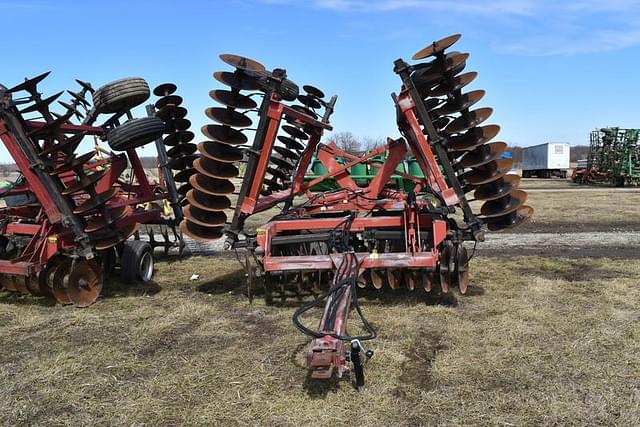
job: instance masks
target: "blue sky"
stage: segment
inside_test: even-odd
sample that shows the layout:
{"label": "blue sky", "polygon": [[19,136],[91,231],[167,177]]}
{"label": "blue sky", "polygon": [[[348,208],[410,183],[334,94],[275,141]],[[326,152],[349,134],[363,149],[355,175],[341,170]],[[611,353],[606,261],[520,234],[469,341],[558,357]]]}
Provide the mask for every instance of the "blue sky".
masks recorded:
{"label": "blue sky", "polygon": [[166,81],[175,81],[189,111],[189,117],[198,128],[207,121],[202,111],[213,104],[207,92],[217,86],[211,72],[227,68],[216,56],[221,53],[237,53],[259,60],[269,68],[286,67],[291,78],[300,84],[313,84],[339,97],[333,121],[336,131],[350,131],[359,136],[380,137],[397,135],[390,93],[398,90],[399,80],[392,70],[395,58],[407,58],[433,40],[458,32],[464,35],[455,48],[472,53],[466,68],[481,73],[470,88],[483,88],[488,92],[481,105],[495,108],[492,120],[503,128],[499,138],[515,145],[531,145],[548,141],[566,141],[572,144],[587,143],[589,130],[602,126],[640,127],[640,0],[581,0],[560,2],[549,0],[323,0],[119,1],[76,1],[0,0],[4,34],[0,40],[3,56],[0,82],[8,86],[47,70],[53,71],[44,88],[47,93],[74,87],[74,77],[89,81],[96,87],[124,76],[142,76],[153,86]]}

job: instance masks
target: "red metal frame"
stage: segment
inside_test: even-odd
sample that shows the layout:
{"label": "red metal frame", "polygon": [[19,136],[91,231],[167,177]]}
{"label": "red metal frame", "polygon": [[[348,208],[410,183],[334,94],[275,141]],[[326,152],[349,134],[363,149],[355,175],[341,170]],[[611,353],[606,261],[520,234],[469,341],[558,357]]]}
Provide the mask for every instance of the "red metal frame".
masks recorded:
{"label": "red metal frame", "polygon": [[[0,216],[16,219],[4,224],[0,231],[1,235],[20,235],[32,237],[19,256],[10,260],[0,260],[0,274],[31,276],[43,270],[52,257],[61,252],[72,252],[75,246],[73,233],[63,226],[64,216],[57,208],[49,193],[34,172],[26,154],[22,150],[8,129],[4,120],[0,119],[0,137],[26,181],[26,185],[9,190],[6,194],[18,194],[32,192],[37,199],[39,205],[14,207],[0,209]],[[125,154],[114,155],[109,158],[85,165],[85,170],[94,170],[100,167],[108,167],[106,174],[96,185],[96,191],[100,193],[118,185],[127,194],[127,198],[117,198],[109,202],[109,206],[116,207],[126,205],[134,207],[141,204],[166,198],[166,190],[158,184],[149,182],[139,157],[135,150],[131,149]],[[115,223],[117,227],[122,227],[135,223],[153,223],[161,220],[161,213],[157,211],[133,210]],[[87,135],[104,136],[105,129],[93,126],[62,124],[61,131],[72,134],[83,133]],[[136,183],[126,182],[119,178],[128,165],[129,161],[131,165]],[[24,121],[25,131],[28,132],[45,126],[46,122]],[[75,180],[75,174],[70,172],[59,177],[66,186]],[[33,224],[21,222],[21,218],[36,218],[37,223]],[[60,164],[65,161],[61,157]],[[87,196],[77,196],[81,199]]]}
{"label": "red metal frame", "polygon": [[[363,233],[369,230],[402,230],[405,242],[404,249],[393,252],[356,252],[359,275],[368,269],[399,268],[433,272],[438,268],[442,244],[449,236],[449,222],[428,212],[429,202],[389,188],[388,183],[410,148],[424,174],[424,178],[403,174],[401,176],[416,182],[415,192],[428,188],[439,195],[448,207],[460,203],[455,191],[447,184],[431,147],[416,117],[415,105],[407,93],[402,93],[397,100],[403,133],[407,139],[393,140],[363,156],[357,156],[339,149],[335,143],[320,144],[321,133],[330,126],[286,106],[274,98],[269,101],[265,134],[255,173],[248,192],[240,203],[240,211],[247,216],[269,209],[279,203],[297,196],[306,196],[307,202],[290,210],[287,220],[273,220],[257,231],[256,241],[263,253],[261,264],[264,271],[270,273],[337,270],[345,254],[331,253],[324,255],[278,255],[272,243],[275,237],[294,234],[330,232],[345,223],[346,215],[355,215],[349,225],[349,233]],[[327,335],[312,340],[307,361],[314,378],[328,378],[336,368],[340,372],[347,368],[342,341],[331,335],[344,336],[352,295],[349,289],[336,298],[329,297],[321,325]],[[260,192],[280,124],[285,117],[306,125],[310,139],[294,173],[291,188],[261,197]],[[351,178],[349,171],[354,165],[366,163],[373,166],[375,157],[387,153],[385,161],[380,165],[376,165],[377,171],[366,187],[361,187]],[[328,171],[325,175],[305,183],[304,178],[314,155]],[[311,188],[328,179],[335,181],[340,189],[328,193],[314,194]],[[325,325],[327,311],[330,306],[335,314],[332,325]],[[371,211],[388,214],[366,216],[362,214]],[[344,165],[337,162],[338,157],[345,159]],[[332,213],[331,217],[322,217],[322,213]],[[342,211],[344,216],[336,217]]]}

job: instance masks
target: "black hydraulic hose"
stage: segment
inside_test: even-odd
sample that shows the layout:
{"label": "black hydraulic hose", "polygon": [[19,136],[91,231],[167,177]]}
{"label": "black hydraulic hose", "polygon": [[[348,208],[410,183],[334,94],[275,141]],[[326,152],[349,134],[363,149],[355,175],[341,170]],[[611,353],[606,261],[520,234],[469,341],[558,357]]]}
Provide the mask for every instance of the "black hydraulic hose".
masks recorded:
{"label": "black hydraulic hose", "polygon": [[[347,257],[351,258],[349,269],[353,271],[349,276],[335,284],[329,291],[312,301],[302,306],[295,311],[292,318],[295,327],[302,333],[313,338],[321,338],[328,335],[336,339],[344,341],[351,341],[355,339],[362,341],[375,339],[377,336],[377,332],[370,324],[363,313],[357,297],[357,280],[359,268],[361,264],[357,259],[355,254],[351,253],[344,257],[337,271],[342,269]],[[312,330],[304,326],[300,320],[301,315],[320,304],[324,300],[340,291],[344,291],[347,286],[352,286],[352,302],[363,324],[367,334],[359,336],[341,335],[333,333],[327,333]],[[352,266],[355,259],[355,270]]]}

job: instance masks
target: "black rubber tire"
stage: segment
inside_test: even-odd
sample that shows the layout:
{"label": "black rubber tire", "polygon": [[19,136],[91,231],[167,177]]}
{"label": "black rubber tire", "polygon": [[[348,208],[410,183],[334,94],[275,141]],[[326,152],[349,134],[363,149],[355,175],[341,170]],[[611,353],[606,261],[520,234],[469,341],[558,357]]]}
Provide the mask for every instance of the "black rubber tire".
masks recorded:
{"label": "black rubber tire", "polygon": [[[120,275],[122,283],[130,284],[138,282],[146,282],[150,281],[154,271],[153,254],[152,248],[149,243],[138,240],[130,240],[125,242],[120,261],[120,267],[121,271]],[[142,265],[143,262],[148,262],[150,256],[151,264],[151,271],[147,273],[145,266]]]}
{"label": "black rubber tire", "polygon": [[93,100],[94,108],[98,114],[102,113],[109,114],[124,112],[133,108],[145,102],[150,96],[150,89],[147,83],[144,79],[136,77],[131,77],[111,82],[97,89],[93,94]]}
{"label": "black rubber tire", "polygon": [[142,146],[156,140],[161,137],[165,129],[165,125],[163,121],[156,117],[146,117],[142,118],[130,119],[122,125],[115,128],[107,134],[107,140],[112,150],[121,151]]}

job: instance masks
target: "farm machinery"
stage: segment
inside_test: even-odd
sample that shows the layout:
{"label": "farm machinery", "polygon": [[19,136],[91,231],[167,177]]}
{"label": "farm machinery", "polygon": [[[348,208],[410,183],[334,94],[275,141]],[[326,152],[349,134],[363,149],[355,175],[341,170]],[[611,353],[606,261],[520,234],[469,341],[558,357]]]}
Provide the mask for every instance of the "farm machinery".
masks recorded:
{"label": "farm machinery", "polygon": [[572,177],[574,182],[592,184],[607,184],[619,187],[626,185],[638,185],[640,181],[640,147],[639,143],[640,129],[626,129],[615,127],[610,127],[593,130],[590,134],[590,147],[586,167],[575,171]]}
{"label": "farm machinery", "polygon": [[[181,99],[173,94],[174,84],[164,84],[153,90],[159,101],[146,107],[147,117],[134,118],[131,110],[147,101],[152,94],[147,82],[139,77],[114,81],[94,90],[91,84],[78,80],[79,90],[67,92],[71,100],[60,101],[64,91],[44,98],[37,88],[49,72],[8,88],[0,85],[0,138],[17,167],[20,176],[0,196],[5,204],[0,210],[0,289],[48,297],[60,303],[85,307],[95,302],[101,292],[104,280],[119,260],[122,280],[129,282],[139,280],[148,281],[153,273],[153,248],[157,246],[182,248],[184,244],[176,228],[182,217],[182,210],[172,171],[182,172],[190,168],[188,150],[177,148],[172,158],[165,150],[165,144],[181,147],[192,135],[187,130],[190,124],[185,118],[186,110],[179,106]],[[159,182],[148,179],[136,149],[152,142],[157,145]],[[149,228],[149,242],[139,241],[141,224]],[[78,152],[89,140],[91,149],[82,154]],[[107,141],[110,150],[100,147],[99,141]]]}
{"label": "farm machinery", "polygon": [[[526,193],[519,189],[519,176],[507,175],[513,160],[501,157],[508,146],[503,142],[489,142],[499,133],[499,125],[482,125],[492,114],[492,108],[471,109],[484,95],[484,90],[463,91],[476,77],[476,72],[463,72],[469,54],[448,50],[461,36],[454,35],[428,45],[413,56],[414,65],[398,58],[393,69],[401,82],[400,91],[391,95],[400,135],[362,156],[340,149],[335,142],[321,143],[324,133],[333,130],[330,122],[338,97],[327,98],[322,90],[308,84],[301,87],[289,79],[284,69],[267,70],[261,63],[241,56],[226,54],[219,56],[232,69],[214,73],[215,80],[227,87],[210,91],[210,98],[222,105],[204,111],[213,123],[201,128],[207,140],[198,145],[199,156],[193,163],[195,172],[189,179],[180,231],[194,239],[204,240],[224,238],[226,249],[243,250],[237,255],[246,270],[248,297],[263,291],[268,304],[295,298],[302,304],[293,317],[294,325],[312,340],[306,358],[313,379],[328,379],[352,370],[358,387],[364,386],[363,362],[374,354],[361,343],[377,336],[362,312],[357,295],[359,287],[423,289],[427,292],[449,292],[455,285],[463,295],[469,287],[469,245],[483,240],[486,231],[500,231],[519,225],[531,217],[534,209],[525,205]],[[363,322],[364,332],[358,336],[348,333],[347,322],[352,306]],[[302,315],[319,306],[325,306],[317,329],[303,323]],[[278,206],[271,218],[254,229],[247,220],[253,215],[270,211]],[[408,158],[413,168],[399,167]],[[356,171],[365,169],[371,173],[360,177]],[[314,161],[314,177],[306,176]],[[473,210],[470,201],[475,200],[480,210]],[[402,188],[395,184],[399,176],[403,181]]]}

